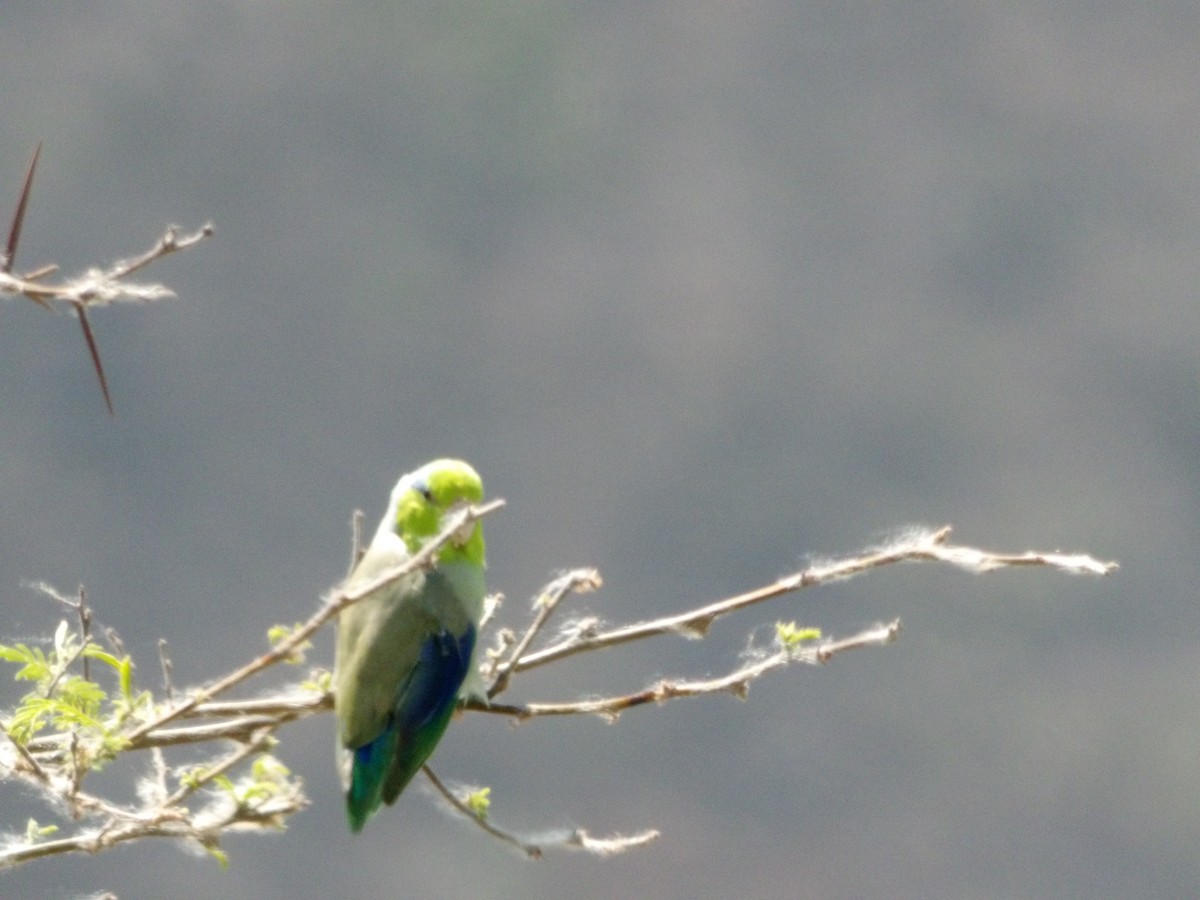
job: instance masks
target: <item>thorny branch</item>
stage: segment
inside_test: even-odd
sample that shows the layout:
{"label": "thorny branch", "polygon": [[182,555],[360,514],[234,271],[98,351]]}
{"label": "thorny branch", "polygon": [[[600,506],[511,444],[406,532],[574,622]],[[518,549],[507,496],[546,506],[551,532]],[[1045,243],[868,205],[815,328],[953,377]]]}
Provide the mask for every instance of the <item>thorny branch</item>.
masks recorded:
{"label": "thorny branch", "polygon": [[[284,724],[333,709],[330,691],[313,685],[255,699],[223,700],[217,697],[294,654],[320,628],[349,605],[385,585],[430,564],[439,548],[461,527],[503,506],[501,499],[456,513],[441,533],[410,561],[353,592],[335,590],[309,619],[262,656],[182,699],[169,702],[122,734],[126,750],[150,750],[155,772],[153,795],[141,809],[125,810],[82,791],[77,742],[73,732],[37,736],[22,745],[5,725],[3,731],[14,752],[0,753],[0,765],[64,801],[74,816],[100,817],[102,824],[63,839],[14,841],[0,848],[0,869],[61,852],[94,852],[137,837],[164,836],[194,841],[221,858],[220,834],[235,829],[277,827],[307,804],[299,781],[268,773],[248,788],[230,782],[226,773],[248,758],[262,759],[274,740],[273,733]],[[948,543],[949,526],[934,531],[914,530],[888,544],[840,560],[817,563],[760,588],[680,612],[629,625],[607,628],[597,619],[585,619],[543,648],[532,649],[555,613],[572,594],[596,590],[602,582],[594,569],[571,570],[551,581],[534,600],[532,620],[520,637],[502,628],[485,667],[490,680],[489,699],[506,691],[520,672],[633,641],[670,634],[703,639],[717,619],[775,597],[901,562],[943,562],[978,573],[1019,566],[1040,566],[1074,574],[1109,574],[1117,565],[1087,556],[1052,553],[1000,554]],[[811,635],[790,641],[778,625],[775,646],[751,651],[731,673],[702,680],[667,679],[627,693],[594,699],[515,703],[464,701],[464,708],[524,721],[541,716],[596,715],[611,721],[627,709],[681,698],[723,693],[745,697],[753,680],[794,663],[821,664],[847,651],[892,643],[902,628],[898,619],[838,640]],[[468,804],[426,767],[431,783],[452,807],[492,835],[534,858],[551,846],[574,848],[605,855],[645,844],[659,835],[653,829],[629,836],[593,838],[580,828],[534,841],[501,829],[476,808]],[[172,789],[161,748],[233,740],[234,750],[221,759],[180,776]],[[49,589],[50,593],[82,614],[83,594],[74,602]],[[196,810],[187,806],[207,787],[210,801]],[[263,792],[262,779],[275,786]]]}
{"label": "thorny branch", "polygon": [[44,280],[59,270],[56,264],[49,264],[19,275],[13,274],[13,267],[41,149],[39,141],[30,163],[10,226],[3,256],[0,256],[0,294],[24,296],[44,308],[52,309],[55,302],[69,306],[78,318],[109,415],[115,414],[111,396],[87,312],[88,306],[103,306],[113,302],[146,302],[175,295],[170,289],[160,284],[141,284],[125,281],[128,276],[167,255],[190,247],[213,234],[213,226],[210,222],[191,234],[181,235],[175,226],[171,226],[151,249],[134,258],[117,262],[106,269],[91,269],[80,276],[53,284]]}

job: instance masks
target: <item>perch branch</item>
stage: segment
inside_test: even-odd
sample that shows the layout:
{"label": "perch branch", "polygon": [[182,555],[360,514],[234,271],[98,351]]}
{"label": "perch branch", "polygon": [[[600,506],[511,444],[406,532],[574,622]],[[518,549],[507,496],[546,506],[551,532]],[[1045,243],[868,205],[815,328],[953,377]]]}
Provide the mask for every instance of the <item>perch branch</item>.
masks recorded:
{"label": "perch branch", "polygon": [[648,704],[661,704],[669,700],[719,693],[730,693],[742,700],[747,696],[752,682],[771,671],[798,662],[809,664],[823,664],[845,651],[893,643],[901,629],[900,619],[888,623],[872,627],[850,637],[794,647],[782,647],[727,674],[716,678],[692,681],[665,679],[645,689],[627,694],[572,702],[550,703],[471,705],[474,710],[513,717],[521,722],[539,716],[594,715],[613,721],[625,710]]}

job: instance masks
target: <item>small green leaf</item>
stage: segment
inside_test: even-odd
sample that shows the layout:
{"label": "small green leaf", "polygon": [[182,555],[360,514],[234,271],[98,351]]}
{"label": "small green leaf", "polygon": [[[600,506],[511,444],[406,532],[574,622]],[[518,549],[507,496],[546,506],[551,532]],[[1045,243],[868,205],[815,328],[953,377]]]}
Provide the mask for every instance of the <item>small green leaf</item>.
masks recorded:
{"label": "small green leaf", "polygon": [[793,622],[776,622],[776,641],[785,648],[794,648],[805,642],[820,640],[822,636],[820,629],[809,627],[799,627]]}
{"label": "small green leaf", "polygon": [[36,843],[40,840],[55,834],[58,830],[58,826],[53,824],[42,826],[33,818],[28,818],[25,835],[27,843],[32,844]]}
{"label": "small green leaf", "polygon": [[118,667],[119,683],[121,694],[127,700],[132,702],[133,698],[133,689],[132,676],[133,662],[131,657],[127,655],[121,659]]}
{"label": "small green leaf", "polygon": [[3,655],[6,660],[17,663],[24,663],[23,667],[14,674],[14,680],[19,680],[39,682],[48,681],[53,675],[43,652],[38,648],[30,648],[24,644],[18,644],[13,647],[5,647]]}
{"label": "small green leaf", "polygon": [[254,760],[251,767],[254,778],[265,781],[284,782],[291,774],[290,770],[277,758],[265,753]]}
{"label": "small green leaf", "polygon": [[[277,624],[268,629],[267,636],[269,642],[273,648],[290,638],[296,631],[302,627],[302,623],[296,623],[291,626]],[[299,664],[305,661],[304,651],[311,649],[312,645],[310,641],[305,640],[292,649],[284,659],[285,664]]]}
{"label": "small green leaf", "polygon": [[126,655],[118,657],[93,644],[89,644],[85,647],[83,655],[99,660],[112,669],[116,674],[120,696],[128,703],[132,703],[133,699],[132,671],[134,666],[131,656]]}
{"label": "small green leaf", "polygon": [[480,820],[486,820],[490,810],[490,787],[483,787],[469,793],[464,800],[465,804],[472,813]]}
{"label": "small green leaf", "polygon": [[120,661],[112,654],[95,644],[90,643],[85,646],[82,654],[83,656],[103,662],[114,669],[118,669],[120,665]]}
{"label": "small green leaf", "polygon": [[25,660],[29,649],[22,645],[18,645],[14,647],[10,647],[6,645],[0,645],[0,660],[11,662],[20,662]]}
{"label": "small green leaf", "polygon": [[332,689],[332,672],[327,669],[320,669],[311,673],[311,677],[301,683],[301,687],[319,694],[328,694]]}
{"label": "small green leaf", "polygon": [[214,845],[210,845],[205,848],[210,855],[217,861],[223,870],[228,870],[230,865],[230,860],[227,854],[218,846]]}
{"label": "small green leaf", "polygon": [[13,713],[9,723],[9,732],[19,741],[23,743],[27,742],[47,725],[47,721],[53,714],[56,707],[56,702],[39,696],[34,693],[25,697],[21,704]]}

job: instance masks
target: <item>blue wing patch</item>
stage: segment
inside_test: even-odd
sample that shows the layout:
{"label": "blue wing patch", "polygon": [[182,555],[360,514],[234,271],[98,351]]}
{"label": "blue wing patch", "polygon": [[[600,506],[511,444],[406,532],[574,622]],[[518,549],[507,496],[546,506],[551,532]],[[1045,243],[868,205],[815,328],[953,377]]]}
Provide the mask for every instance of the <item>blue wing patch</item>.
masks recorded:
{"label": "blue wing patch", "polygon": [[393,803],[431,754],[445,730],[455,707],[459,691],[468,671],[476,638],[475,628],[469,626],[461,637],[442,631],[427,638],[421,647],[417,664],[397,692],[395,707],[383,732],[371,742],[354,749],[350,783],[347,795],[347,811],[351,829],[357,833],[381,803]]}

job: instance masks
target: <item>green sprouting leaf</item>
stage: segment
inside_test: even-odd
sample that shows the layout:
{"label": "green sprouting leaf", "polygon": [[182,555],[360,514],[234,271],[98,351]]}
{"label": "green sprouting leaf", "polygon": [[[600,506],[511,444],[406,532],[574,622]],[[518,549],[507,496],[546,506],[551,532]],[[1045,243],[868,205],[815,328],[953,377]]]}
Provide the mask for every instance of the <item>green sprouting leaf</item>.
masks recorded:
{"label": "green sprouting leaf", "polygon": [[152,711],[154,704],[154,699],[152,693],[148,691],[143,691],[127,697],[123,696],[113,700],[111,720],[114,726],[118,725],[128,720],[131,716],[140,711]]}
{"label": "green sprouting leaf", "polygon": [[228,856],[219,846],[213,845],[205,846],[206,851],[217,861],[223,870],[228,870],[230,865],[230,860]]}
{"label": "green sprouting leaf", "polygon": [[794,648],[805,642],[820,640],[822,635],[819,628],[805,627],[798,627],[794,621],[785,623],[781,622],[776,622],[776,641],[785,648]]}
{"label": "green sprouting leaf", "polygon": [[52,669],[43,652],[40,648],[31,648],[22,643],[14,646],[0,648],[0,654],[6,661],[24,664],[14,675],[14,680],[41,682],[48,682],[52,675]]}
{"label": "green sprouting leaf", "polygon": [[289,788],[290,770],[274,756],[264,753],[253,760],[249,777],[239,780],[236,798],[241,806],[253,807],[257,803],[279,795]]}
{"label": "green sprouting leaf", "polygon": [[105,650],[98,645],[89,643],[83,650],[83,655],[91,659],[97,660],[108,666],[116,673],[120,695],[129,702],[133,699],[132,670],[134,665],[131,657],[127,655],[119,657]]}
{"label": "green sprouting leaf", "polygon": [[118,669],[120,690],[123,698],[132,703],[133,699],[133,687],[132,678],[133,662],[131,657],[127,655],[120,660]]}
{"label": "green sprouting leaf", "polygon": [[87,710],[58,698],[50,698],[45,701],[44,713],[50,717],[56,727],[64,730],[73,729],[82,729],[104,734],[105,730],[103,723]]}
{"label": "green sprouting leaf", "polygon": [[[302,623],[296,623],[291,626],[277,624],[268,629],[267,635],[269,643],[274,647],[288,639],[298,630],[302,627]],[[312,647],[312,642],[305,640],[292,649],[284,659],[287,664],[298,664],[303,663],[305,659],[304,652]]]}
{"label": "green sprouting leaf", "polygon": [[119,669],[121,662],[118,658],[98,645],[93,643],[88,643],[84,648],[82,654],[83,656],[103,662],[115,670]]}
{"label": "green sprouting leaf", "polygon": [[108,697],[107,692],[96,682],[85,679],[81,676],[71,675],[59,682],[57,695],[62,701],[90,714],[94,714]]}
{"label": "green sprouting leaf", "polygon": [[23,662],[28,660],[30,653],[29,648],[22,644],[11,647],[6,645],[0,645],[0,659],[10,662]]}
{"label": "green sprouting leaf", "polygon": [[28,818],[25,833],[27,843],[32,844],[36,843],[41,840],[54,834],[58,831],[58,826],[53,824],[42,826],[33,818]]}
{"label": "green sprouting leaf", "polygon": [[254,778],[261,781],[270,781],[280,783],[284,782],[291,774],[290,769],[275,757],[269,754],[264,754],[254,759],[251,769]]}
{"label": "green sprouting leaf", "polygon": [[22,743],[26,743],[46,726],[52,717],[56,702],[39,696],[34,693],[26,697],[13,713],[9,721],[8,730],[15,739]]}
{"label": "green sprouting leaf", "polygon": [[469,793],[464,800],[465,804],[476,817],[481,820],[485,820],[488,816],[490,809],[490,787],[483,787]]}
{"label": "green sprouting leaf", "polygon": [[275,795],[276,791],[272,785],[254,782],[243,786],[238,793],[238,802],[240,806],[247,807],[252,807],[256,801],[266,800]]}
{"label": "green sprouting leaf", "polygon": [[99,744],[96,748],[93,767],[99,769],[102,763],[115,759],[118,754],[126,750],[129,745],[128,739],[118,734],[108,732],[103,735]]}
{"label": "green sprouting leaf", "polygon": [[319,694],[328,694],[332,689],[332,672],[327,669],[320,669],[314,671],[309,679],[301,682],[301,687]]}

